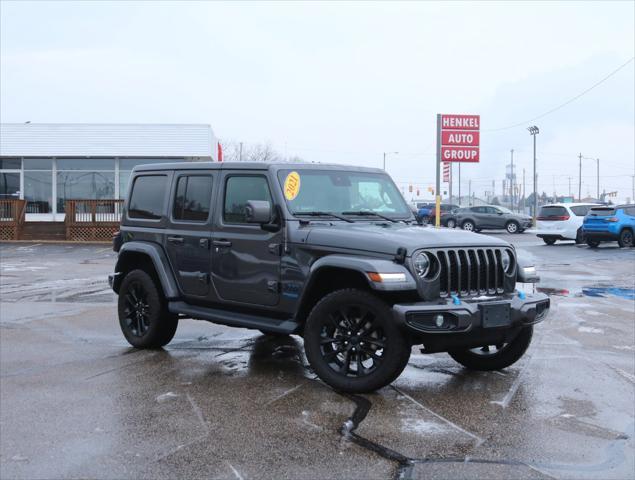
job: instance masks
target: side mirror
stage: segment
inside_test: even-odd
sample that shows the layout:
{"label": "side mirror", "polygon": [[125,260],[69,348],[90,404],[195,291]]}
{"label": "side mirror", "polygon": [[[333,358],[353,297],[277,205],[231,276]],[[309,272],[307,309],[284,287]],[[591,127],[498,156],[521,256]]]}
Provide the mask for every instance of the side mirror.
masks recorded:
{"label": "side mirror", "polygon": [[248,223],[263,224],[269,223],[271,220],[271,207],[269,201],[249,200],[246,205],[245,210],[246,220]]}

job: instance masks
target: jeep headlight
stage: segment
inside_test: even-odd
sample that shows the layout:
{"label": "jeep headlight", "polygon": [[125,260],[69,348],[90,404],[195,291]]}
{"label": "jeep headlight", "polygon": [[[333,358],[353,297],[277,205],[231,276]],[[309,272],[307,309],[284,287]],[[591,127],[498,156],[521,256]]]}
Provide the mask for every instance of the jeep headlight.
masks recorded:
{"label": "jeep headlight", "polygon": [[418,277],[422,278],[426,276],[429,272],[430,268],[430,259],[426,253],[420,252],[415,257],[413,263],[414,268],[416,273]]}
{"label": "jeep headlight", "polygon": [[501,260],[504,272],[509,274],[512,268],[512,258],[510,252],[507,250],[503,250],[501,253]]}

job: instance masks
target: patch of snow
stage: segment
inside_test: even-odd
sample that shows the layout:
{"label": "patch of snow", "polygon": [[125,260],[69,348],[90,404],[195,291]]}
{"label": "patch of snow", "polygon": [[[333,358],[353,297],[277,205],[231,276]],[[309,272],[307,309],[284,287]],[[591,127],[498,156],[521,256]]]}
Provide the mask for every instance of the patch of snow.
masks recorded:
{"label": "patch of snow", "polygon": [[578,327],[578,332],[587,333],[599,334],[603,334],[605,330],[601,329],[592,327],[583,326]]}
{"label": "patch of snow", "polygon": [[167,392],[156,397],[156,401],[159,403],[163,403],[172,399],[181,396],[173,392]]}

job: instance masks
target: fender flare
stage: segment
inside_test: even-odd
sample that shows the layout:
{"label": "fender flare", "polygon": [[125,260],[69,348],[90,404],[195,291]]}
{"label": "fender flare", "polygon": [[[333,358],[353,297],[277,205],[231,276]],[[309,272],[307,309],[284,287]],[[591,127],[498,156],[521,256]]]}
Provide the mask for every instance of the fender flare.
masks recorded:
{"label": "fender flare", "polygon": [[[309,291],[314,282],[317,275],[323,268],[338,268],[350,270],[360,273],[366,280],[371,289],[382,291],[396,291],[417,290],[417,284],[414,278],[410,272],[404,265],[398,264],[391,260],[370,257],[356,256],[334,254],[322,257],[316,261],[311,265],[305,291]],[[371,281],[366,272],[389,273],[404,273],[407,281],[396,283],[380,283]]]}
{"label": "fender flare", "polygon": [[151,260],[160,283],[166,300],[180,297],[178,287],[172,271],[168,267],[169,263],[164,251],[160,245],[151,242],[135,241],[131,241],[123,244],[120,250],[117,262],[115,268],[115,274],[113,284],[113,289],[117,292],[123,279],[120,273],[126,270],[124,267],[126,257],[131,253],[136,253],[145,255]]}

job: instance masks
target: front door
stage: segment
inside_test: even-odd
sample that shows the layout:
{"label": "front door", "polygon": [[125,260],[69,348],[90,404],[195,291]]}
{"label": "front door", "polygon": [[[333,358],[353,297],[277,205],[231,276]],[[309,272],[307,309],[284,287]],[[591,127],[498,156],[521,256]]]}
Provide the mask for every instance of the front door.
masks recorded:
{"label": "front door", "polygon": [[212,236],[212,251],[213,259],[212,277],[214,287],[221,300],[257,305],[273,306],[277,304],[279,299],[280,247],[282,240],[282,232],[269,232],[262,229],[260,225],[246,223],[245,207],[248,200],[262,200],[270,202],[274,211],[270,187],[266,176],[259,173],[246,173],[242,172],[225,172],[222,181],[223,188],[221,214],[216,216],[217,220]]}
{"label": "front door", "polygon": [[165,248],[180,288],[185,296],[204,297],[209,293],[210,284],[211,256],[211,206],[213,182],[212,174],[200,173],[176,173],[175,178],[175,185],[171,204],[170,225],[164,235]]}

